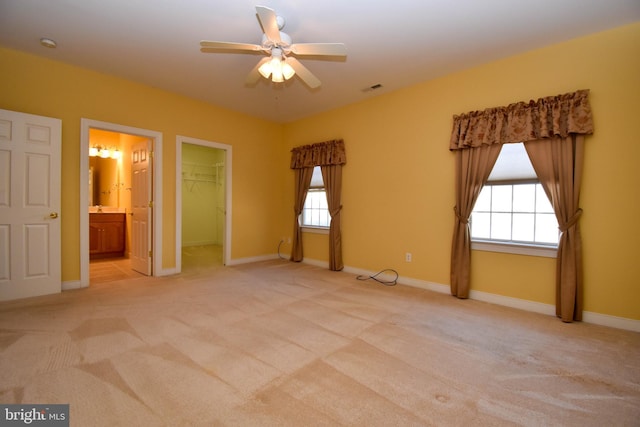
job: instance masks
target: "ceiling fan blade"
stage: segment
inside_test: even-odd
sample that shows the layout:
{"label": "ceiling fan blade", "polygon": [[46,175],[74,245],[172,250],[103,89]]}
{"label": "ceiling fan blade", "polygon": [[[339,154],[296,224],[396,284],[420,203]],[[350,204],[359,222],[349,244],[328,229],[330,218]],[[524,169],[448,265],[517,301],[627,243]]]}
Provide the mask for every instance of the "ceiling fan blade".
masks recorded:
{"label": "ceiling fan blade", "polygon": [[215,49],[224,50],[247,51],[259,51],[263,50],[262,46],[256,44],[240,43],[228,42],[212,41],[208,41],[204,40],[200,42],[201,49]]}
{"label": "ceiling fan blade", "polygon": [[262,59],[256,64],[256,65],[250,72],[247,76],[245,83],[248,85],[255,85],[261,77],[261,75],[258,70],[260,66],[266,62],[270,61],[271,59],[270,57],[266,57]]}
{"label": "ceiling fan blade", "polygon": [[301,63],[295,58],[291,57],[287,57],[285,60],[286,63],[290,65],[301,79],[306,84],[311,88],[314,89],[320,86],[321,84],[320,80],[314,75]]}
{"label": "ceiling fan blade", "polygon": [[341,43],[297,43],[290,46],[291,52],[296,55],[306,55],[329,56],[347,56],[346,46]]}
{"label": "ceiling fan blade", "polygon": [[274,10],[264,6],[256,6],[257,13],[263,30],[268,39],[275,43],[280,43],[281,41],[280,33],[276,15]]}

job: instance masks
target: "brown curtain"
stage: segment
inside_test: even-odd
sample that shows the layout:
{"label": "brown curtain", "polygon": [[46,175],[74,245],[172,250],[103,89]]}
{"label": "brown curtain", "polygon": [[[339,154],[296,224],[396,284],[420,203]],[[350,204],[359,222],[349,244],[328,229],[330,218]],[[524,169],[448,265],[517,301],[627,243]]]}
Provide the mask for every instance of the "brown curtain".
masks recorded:
{"label": "brown curtain", "polygon": [[329,244],[329,269],[335,271],[341,271],[344,267],[342,257],[341,226],[341,212],[342,208],[341,201],[342,165],[327,165],[321,167],[322,174],[326,192],[329,212],[331,217],[330,223]]}
{"label": "brown curtain", "polygon": [[329,240],[330,270],[343,270],[342,256],[341,225],[340,213],[341,208],[342,165],[346,163],[346,154],[344,141],[340,139],[292,148],[292,155],[290,167],[296,171],[296,198],[294,208],[294,230],[291,260],[299,262],[303,260],[302,236],[299,220],[310,183],[314,166],[321,166],[329,210],[331,217]]}
{"label": "brown curtain", "polygon": [[452,246],[451,267],[451,294],[460,298],[468,298],[470,285],[470,273],[471,239],[469,219],[477,198],[488,178],[501,150],[502,145],[496,144],[492,145],[485,145],[470,149],[456,151],[456,191],[455,222]]}
{"label": "brown curtain", "polygon": [[582,266],[582,242],[579,221],[582,211],[579,207],[579,199],[582,174],[584,135],[571,135],[565,138],[560,137],[524,143],[533,166],[546,193],[553,206],[561,234],[558,248],[556,282],[556,315],[566,322],[582,319],[582,291],[583,287]]}
{"label": "brown curtain", "polygon": [[[456,213],[451,262],[451,293],[462,298],[468,297],[470,260],[469,251],[470,240],[465,236],[469,234],[468,221],[484,171],[475,169],[480,160],[473,160],[477,154],[470,154],[467,160],[461,153],[507,143],[525,142],[532,162],[554,206],[564,205],[562,213],[556,212],[562,233],[558,254],[558,297],[559,315],[563,320],[580,319],[582,287],[580,232],[577,223],[581,211],[578,207],[579,188],[582,164],[582,138],[577,135],[593,134],[593,123],[587,90],[580,90],[575,92],[518,103],[455,116],[449,149],[456,152],[456,206]],[[539,154],[537,148],[530,151],[529,147],[546,140],[572,140],[573,151],[571,172],[565,165],[552,170],[548,174],[563,173],[568,177],[555,180],[545,174],[553,165],[567,162],[567,148],[544,149],[545,154]],[[563,195],[554,200],[553,192]],[[491,156],[486,155],[488,165]],[[568,173],[574,174],[569,180]],[[542,158],[534,161],[533,157]]]}
{"label": "brown curtain", "polygon": [[310,184],[313,172],[313,167],[294,169],[295,177],[295,190],[294,213],[295,216],[292,246],[292,250],[290,260],[292,261],[299,262],[303,260],[302,235],[299,220]]}

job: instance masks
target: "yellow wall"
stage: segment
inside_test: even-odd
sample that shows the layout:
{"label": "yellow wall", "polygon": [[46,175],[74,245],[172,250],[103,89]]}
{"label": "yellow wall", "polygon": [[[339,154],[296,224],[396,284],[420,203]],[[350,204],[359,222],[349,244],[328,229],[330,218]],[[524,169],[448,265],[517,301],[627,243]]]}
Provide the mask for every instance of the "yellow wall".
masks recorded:
{"label": "yellow wall", "polygon": [[[376,271],[394,267],[402,276],[449,285],[449,260],[453,221],[454,189],[454,156],[447,150],[453,115],[583,89],[589,89],[595,124],[595,134],[587,138],[585,169],[581,201],[584,212],[581,223],[584,242],[585,310],[640,320],[640,222],[633,220],[640,210],[640,145],[635,123],[640,115],[640,23],[530,52],[450,75],[296,122],[285,127],[285,143],[288,149],[294,146],[344,137],[348,160],[343,173],[343,245],[345,265]],[[474,251],[472,255],[472,289],[485,292],[549,304],[555,304],[555,259]],[[306,235],[303,240],[306,257],[328,260],[327,236]],[[287,194],[293,194],[293,175],[290,171]],[[404,262],[405,251],[413,253],[413,263]],[[293,205],[292,196],[285,203]]]}
{"label": "yellow wall", "polygon": [[[448,145],[453,114],[590,88],[596,131],[587,141],[582,199],[585,272],[585,310],[640,320],[640,265],[639,258],[640,223],[631,221],[639,211],[640,147],[634,125],[640,115],[640,23],[545,48],[450,75],[289,124],[278,125],[131,82],[9,50],[0,49],[0,108],[61,118],[63,122],[62,174],[63,281],[79,279],[78,200],[80,117],[163,132],[164,144],[163,268],[175,266],[175,139],[177,134],[233,145],[233,226],[232,259],[273,254],[281,237],[292,236],[293,174],[288,168],[291,147],[340,137],[346,141],[348,163],[344,169],[343,208],[344,261],[347,266],[374,271],[394,267],[402,276],[444,284],[449,284],[449,258],[453,219],[454,163]],[[471,289],[549,304],[554,304],[554,259],[473,251]],[[305,235],[305,256],[314,259],[327,260],[326,235]],[[412,252],[414,262],[404,263],[404,252]]]}
{"label": "yellow wall", "polygon": [[242,258],[274,253],[284,221],[281,214],[280,189],[284,180],[285,172],[274,171],[273,165],[281,163],[282,126],[129,81],[15,51],[0,48],[0,108],[62,119],[62,281],[78,281],[80,275],[79,212],[79,185],[80,119],[85,118],[162,132],[164,149],[163,156],[163,250],[162,269],[175,268],[175,156],[176,134],[231,145],[233,150],[232,258]]}

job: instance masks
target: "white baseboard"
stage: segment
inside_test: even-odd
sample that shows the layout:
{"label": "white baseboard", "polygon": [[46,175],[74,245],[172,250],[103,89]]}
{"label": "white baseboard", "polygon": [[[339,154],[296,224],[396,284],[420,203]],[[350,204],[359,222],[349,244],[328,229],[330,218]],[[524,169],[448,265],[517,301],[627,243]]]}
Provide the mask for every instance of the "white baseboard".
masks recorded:
{"label": "white baseboard", "polygon": [[519,309],[526,311],[534,312],[546,315],[555,316],[555,307],[554,305],[516,298],[480,291],[471,290],[469,295],[470,299],[481,301],[503,306]]}
{"label": "white baseboard", "polygon": [[62,282],[61,287],[62,291],[73,290],[79,289],[87,287],[88,286],[83,286],[81,281],[79,280],[75,280],[77,281],[66,281]]}
{"label": "white baseboard", "polygon": [[[547,304],[489,293],[487,292],[470,290],[470,299],[547,315],[555,316],[555,305]],[[636,332],[640,332],[640,320],[625,318],[592,312],[583,311],[583,322],[588,323]],[[406,277],[400,276],[397,283],[409,286],[446,294],[450,294],[450,286],[442,284]],[[378,273],[353,267],[345,266],[343,270],[344,272],[353,274],[371,276]],[[325,268],[328,268],[328,262],[308,259],[304,259],[305,263]],[[387,274],[378,276],[382,280],[392,280],[396,275],[390,275]]]}
{"label": "white baseboard", "polygon": [[249,263],[265,261],[270,260],[277,259],[279,258],[277,254],[272,254],[268,255],[265,255],[254,257],[238,258],[229,260],[227,264],[228,266],[239,265]]}
{"label": "white baseboard", "polygon": [[179,271],[175,267],[173,268],[167,268],[159,269],[155,272],[155,276],[159,277],[166,276],[174,275],[179,273]]}
{"label": "white baseboard", "polygon": [[583,322],[590,323],[621,329],[637,332],[640,332],[640,321],[638,320],[603,314],[592,312],[583,311]]}
{"label": "white baseboard", "polygon": [[182,242],[182,247],[203,246],[218,245],[222,245],[222,243],[216,241],[206,240],[204,241],[203,241]]}

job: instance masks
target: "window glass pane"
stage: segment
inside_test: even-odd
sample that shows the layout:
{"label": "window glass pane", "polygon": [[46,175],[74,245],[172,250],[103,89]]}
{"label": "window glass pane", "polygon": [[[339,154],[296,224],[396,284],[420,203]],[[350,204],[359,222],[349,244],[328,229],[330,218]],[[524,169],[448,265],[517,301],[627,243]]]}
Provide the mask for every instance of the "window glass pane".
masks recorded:
{"label": "window glass pane", "polygon": [[479,195],[473,210],[476,211],[480,211],[489,212],[491,207],[491,194],[492,186],[484,186]]}
{"label": "window glass pane", "polygon": [[321,217],[319,221],[319,225],[328,227],[330,223],[330,217],[328,211],[329,210],[325,210],[321,211]]}
{"label": "window glass pane", "polygon": [[550,213],[554,213],[553,208],[541,184],[536,184],[536,211],[539,212]]}
{"label": "window glass pane", "polygon": [[558,244],[558,227],[553,210],[540,184],[524,184],[506,184],[485,185],[479,196],[471,216],[471,239],[480,239],[502,241],[510,241],[520,243]]}
{"label": "window glass pane", "polygon": [[511,212],[512,204],[512,185],[499,185],[497,186],[493,186],[492,191],[492,201],[491,208],[493,212]]}
{"label": "window glass pane", "polygon": [[490,232],[490,213],[472,213],[471,220],[471,234],[473,238],[488,239],[491,237]]}
{"label": "window glass pane", "polygon": [[541,243],[557,244],[559,239],[559,233],[557,220],[554,214],[548,214],[543,213],[539,214],[536,214],[535,241]]}
{"label": "window glass pane", "polygon": [[512,240],[517,241],[526,241],[530,242],[534,240],[534,220],[535,218],[533,213],[514,213],[513,218],[513,227]]}
{"label": "window glass pane", "polygon": [[328,227],[330,218],[328,211],[328,204],[326,198],[326,194],[324,190],[309,190],[307,195],[303,209],[302,220],[302,225],[307,226],[311,226]]}
{"label": "window glass pane", "polygon": [[536,184],[521,184],[513,186],[513,212],[525,212],[530,213],[534,212],[535,206],[535,198]]}
{"label": "window glass pane", "polygon": [[511,213],[491,213],[491,239],[506,240],[511,240]]}

